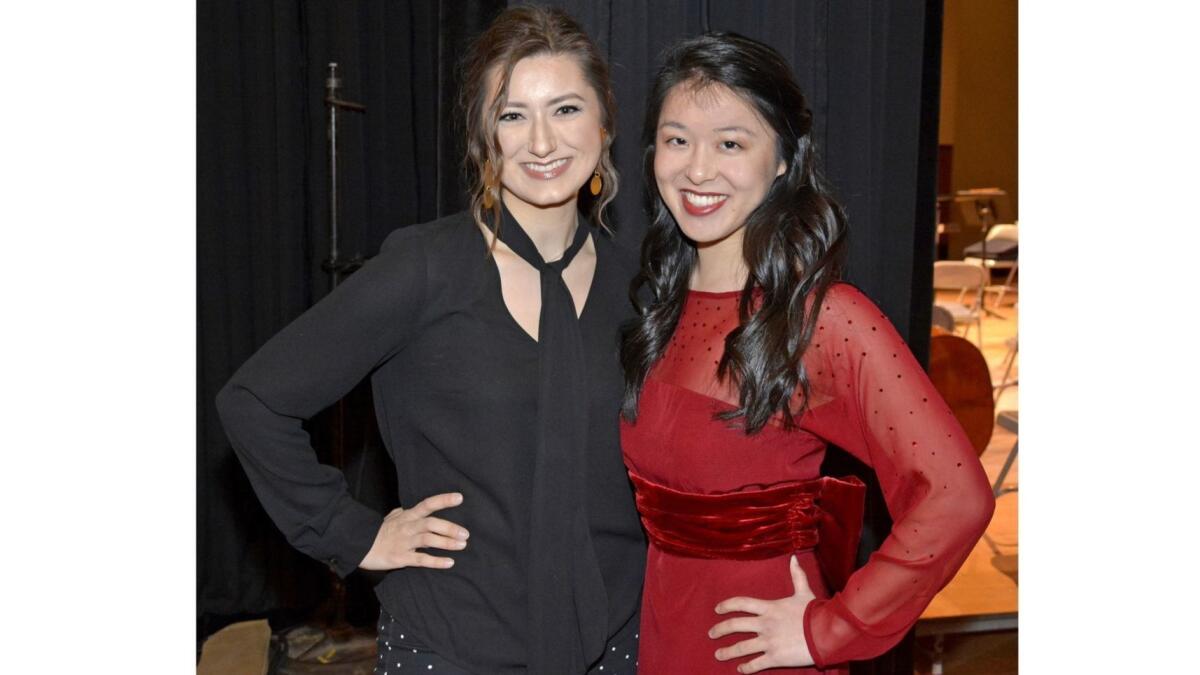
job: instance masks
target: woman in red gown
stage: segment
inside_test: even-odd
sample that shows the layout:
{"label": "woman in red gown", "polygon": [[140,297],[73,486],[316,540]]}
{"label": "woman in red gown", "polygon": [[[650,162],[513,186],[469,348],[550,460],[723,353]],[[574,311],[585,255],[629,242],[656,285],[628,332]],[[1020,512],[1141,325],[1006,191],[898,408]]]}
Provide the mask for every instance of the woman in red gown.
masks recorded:
{"label": "woman in red gown", "polygon": [[[627,379],[621,442],[650,544],[641,617],[640,673],[846,672],[848,661],[876,657],[896,644],[961,565],[989,522],[995,504],[983,470],[962,429],[885,315],[862,292],[838,280],[845,246],[845,218],[816,175],[810,112],[786,62],[769,47],[734,34],[710,34],[679,44],[668,53],[649,101],[645,134],[647,183],[656,209],[642,252],[639,317],[625,328],[621,353]],[[837,444],[874,468],[895,525],[866,565],[851,574],[862,514],[862,483],[818,476],[827,443]]]}

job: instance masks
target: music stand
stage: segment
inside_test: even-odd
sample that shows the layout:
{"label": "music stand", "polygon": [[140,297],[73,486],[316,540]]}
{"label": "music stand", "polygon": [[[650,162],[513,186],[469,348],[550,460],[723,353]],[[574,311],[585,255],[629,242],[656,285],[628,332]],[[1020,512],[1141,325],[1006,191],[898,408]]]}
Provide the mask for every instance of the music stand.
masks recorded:
{"label": "music stand", "polygon": [[[988,235],[996,223],[996,203],[1007,198],[1007,193],[997,187],[957,191],[954,198],[965,225],[981,227],[982,235],[980,260],[988,282],[985,286],[984,292],[997,288],[991,284],[991,269],[987,265],[987,247]],[[1008,318],[987,308],[982,296],[979,301],[981,310],[990,316],[1004,320]]]}

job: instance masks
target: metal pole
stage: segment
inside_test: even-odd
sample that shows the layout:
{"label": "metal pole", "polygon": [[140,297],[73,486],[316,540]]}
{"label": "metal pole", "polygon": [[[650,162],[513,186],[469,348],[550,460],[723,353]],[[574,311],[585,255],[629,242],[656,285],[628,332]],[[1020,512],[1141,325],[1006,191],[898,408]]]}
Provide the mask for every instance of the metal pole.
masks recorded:
{"label": "metal pole", "polygon": [[340,86],[340,80],[337,76],[337,63],[332,61],[329,65],[329,75],[326,81],[326,100],[329,104],[329,123],[328,130],[329,152],[330,210],[329,270],[331,289],[337,286],[339,282],[339,272],[337,263],[339,258],[338,241],[337,148],[337,118],[338,106],[334,103],[337,99],[337,91]]}
{"label": "metal pole", "polygon": [[[342,260],[339,251],[337,144],[337,124],[339,107],[354,112],[365,113],[366,109],[360,104],[339,99],[338,92],[341,86],[341,80],[337,75],[337,62],[331,62],[325,84],[326,93],[324,101],[329,110],[327,134],[329,154],[329,222],[329,256],[322,264],[322,268],[330,274],[330,290],[336,288],[342,276],[361,264],[361,258],[356,256],[350,260]],[[343,469],[345,465],[345,449],[347,410],[347,401],[343,398],[334,405],[330,421],[330,460],[333,466]],[[331,594],[325,614],[330,615],[330,635],[348,635],[350,628],[345,618],[346,602],[346,585],[335,575],[331,575]]]}
{"label": "metal pole", "polygon": [[363,261],[357,256],[349,260],[341,260],[339,248],[337,151],[337,131],[338,109],[344,109],[354,112],[365,113],[366,109],[363,105],[338,99],[338,91],[341,86],[341,80],[337,75],[337,62],[328,63],[329,75],[325,82],[326,90],[325,102],[329,109],[329,119],[327,133],[329,144],[330,235],[329,246],[329,256],[321,266],[330,274],[331,289],[336,287],[344,274],[357,268]]}

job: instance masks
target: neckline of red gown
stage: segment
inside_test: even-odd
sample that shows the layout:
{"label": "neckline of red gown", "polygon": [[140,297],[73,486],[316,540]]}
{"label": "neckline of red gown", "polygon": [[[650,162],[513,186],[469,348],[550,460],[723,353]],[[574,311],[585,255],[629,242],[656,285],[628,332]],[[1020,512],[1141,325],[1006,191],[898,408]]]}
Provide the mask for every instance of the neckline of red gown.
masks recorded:
{"label": "neckline of red gown", "polygon": [[[723,412],[733,411],[738,407],[732,403],[692,389],[682,385],[655,377],[652,375],[647,377],[642,390],[650,386],[663,387],[695,397],[699,398]],[[801,417],[794,419],[798,430],[805,431],[805,423],[820,409],[829,404],[824,402],[818,405],[809,407]],[[769,426],[779,433],[791,433],[793,432],[783,429],[778,417],[772,416]]]}
{"label": "neckline of red gown", "polygon": [[688,289],[688,294],[692,296],[711,298],[726,298],[735,297],[741,294],[743,290],[739,289],[728,291],[719,291],[719,292]]}

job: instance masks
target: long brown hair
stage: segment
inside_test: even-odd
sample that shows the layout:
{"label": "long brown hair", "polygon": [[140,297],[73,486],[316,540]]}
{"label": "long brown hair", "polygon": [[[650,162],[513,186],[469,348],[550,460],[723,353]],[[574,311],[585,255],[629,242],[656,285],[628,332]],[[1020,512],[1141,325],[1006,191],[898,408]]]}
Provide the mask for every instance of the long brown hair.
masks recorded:
{"label": "long brown hair", "polygon": [[[607,65],[595,45],[576,21],[562,9],[536,6],[516,6],[503,11],[475,41],[461,64],[462,85],[459,98],[460,122],[466,141],[464,172],[471,198],[470,209],[477,223],[496,231],[500,221],[500,195],[494,193],[492,209],[486,209],[484,204],[488,183],[498,180],[502,159],[496,132],[500,115],[507,103],[508,85],[514,66],[524,58],[541,55],[568,55],[575,58],[601,105],[604,140],[598,168],[603,183],[600,194],[593,197],[588,190],[581,190],[584,203],[590,203],[590,216],[595,223],[607,229],[603,213],[618,191],[618,177],[609,152],[615,136],[615,104]],[[489,102],[488,79],[493,72],[497,73],[497,95]]]}

